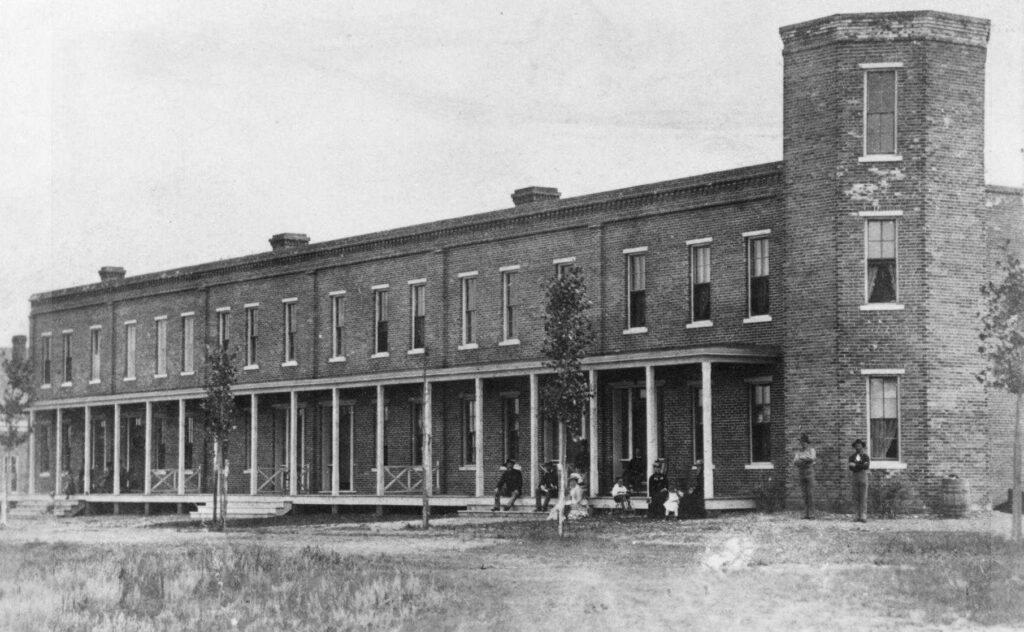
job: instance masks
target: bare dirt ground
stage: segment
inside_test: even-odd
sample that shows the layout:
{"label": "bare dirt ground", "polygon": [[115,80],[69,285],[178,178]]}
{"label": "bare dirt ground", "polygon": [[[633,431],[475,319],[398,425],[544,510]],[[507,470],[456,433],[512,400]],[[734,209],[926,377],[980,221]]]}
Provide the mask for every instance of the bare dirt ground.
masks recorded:
{"label": "bare dirt ground", "polygon": [[[434,519],[428,533],[419,529],[419,521],[280,523],[229,529],[225,535],[182,523],[179,516],[97,516],[62,519],[15,520],[0,536],[0,543],[60,542],[85,545],[174,547],[199,543],[288,547],[314,546],[356,556],[399,558],[453,586],[460,615],[429,615],[408,629],[467,630],[545,630],[583,628],[591,630],[844,630],[856,627],[877,630],[1024,630],[1024,622],[981,626],[967,594],[964,609],[947,603],[949,590],[958,595],[960,578],[921,576],[911,557],[894,566],[887,557],[887,547],[930,534],[956,539],[957,535],[1009,534],[1009,515],[994,513],[958,520],[911,518],[854,523],[846,516],[825,516],[809,522],[785,513],[727,516],[704,521],[652,522],[640,518],[594,519],[568,525],[568,538],[557,540],[553,524],[502,517]],[[916,585],[935,581],[936,597]],[[964,584],[963,591],[979,590],[978,584]]]}

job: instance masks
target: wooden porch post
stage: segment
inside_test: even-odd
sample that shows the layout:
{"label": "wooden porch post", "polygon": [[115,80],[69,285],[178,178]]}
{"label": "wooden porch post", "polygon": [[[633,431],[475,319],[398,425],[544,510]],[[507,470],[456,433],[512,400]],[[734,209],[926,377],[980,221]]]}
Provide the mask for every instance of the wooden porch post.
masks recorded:
{"label": "wooden porch post", "polygon": [[590,479],[589,486],[590,494],[592,498],[596,497],[598,493],[599,482],[598,467],[599,460],[598,455],[598,409],[597,386],[597,370],[589,370],[589,384],[592,395],[589,402],[589,429],[588,436]]}
{"label": "wooden porch post", "polygon": [[184,399],[178,399],[178,439],[177,462],[178,469],[177,488],[177,493],[184,496],[185,490],[185,450],[186,428],[186,404]]}
{"label": "wooden porch post", "polygon": [[432,384],[425,381],[423,387],[423,461],[424,493],[429,498],[433,492],[433,482],[432,478],[433,474],[432,451]]}
{"label": "wooden porch post", "polygon": [[484,495],[484,443],[483,438],[484,429],[483,418],[483,383],[482,378],[474,378],[474,398],[475,444],[474,449],[476,469],[475,470],[475,495],[479,497]]}
{"label": "wooden porch post", "polygon": [[145,445],[144,466],[144,474],[143,491],[145,495],[151,495],[151,489],[152,451],[152,401],[145,401],[145,436],[144,441]]}
{"label": "wooden porch post", "polygon": [[539,485],[539,444],[538,440],[539,418],[539,375],[533,372],[529,377],[529,416],[530,450],[529,454],[530,470],[530,495],[534,496]]}
{"label": "wooden porch post", "polygon": [[91,471],[92,467],[91,448],[92,444],[91,419],[91,406],[84,406],[84,445],[85,445],[83,457],[83,488],[80,492],[88,494],[91,489]]}
{"label": "wooden porch post", "polygon": [[54,470],[54,493],[56,497],[62,494],[63,462],[62,446],[63,442],[63,408],[56,408],[56,445],[55,450],[56,462]]}
{"label": "wooden porch post", "polygon": [[258,444],[258,396],[254,392],[250,397],[250,446],[247,447],[250,451],[250,495],[257,495],[258,491],[258,452],[257,448]]}
{"label": "wooden porch post", "polygon": [[384,443],[385,421],[385,413],[384,386],[379,384],[376,387],[376,492],[378,496],[383,496],[384,490]]}
{"label": "wooden porch post", "polygon": [[29,495],[35,494],[37,472],[36,471],[36,442],[35,438],[36,434],[36,420],[35,409],[29,410],[29,425],[28,450],[28,467],[30,475],[28,481],[28,491]]}
{"label": "wooden porch post", "polygon": [[711,371],[712,363],[704,360],[701,364],[702,372],[702,418],[703,440],[703,457],[704,462],[703,473],[704,499],[710,499],[714,497],[714,486],[712,444],[712,392]]}
{"label": "wooden porch post", "polygon": [[289,487],[289,494],[295,497],[298,493],[298,478],[299,474],[298,459],[298,421],[297,417],[298,409],[298,404],[297,391],[290,391],[289,418],[289,442],[290,446],[289,463],[290,474]]}
{"label": "wooden porch post", "polygon": [[121,468],[121,455],[120,451],[121,447],[120,437],[121,433],[121,405],[115,402],[114,407],[113,432],[113,471],[111,475],[113,478],[113,484],[112,488],[114,496],[121,494],[121,478],[120,474]]}
{"label": "wooden porch post", "polygon": [[339,469],[340,465],[339,442],[340,420],[339,393],[339,389],[331,388],[332,398],[332,450],[331,493],[336,496],[340,494],[340,474]]}
{"label": "wooden porch post", "polygon": [[656,390],[654,375],[654,366],[648,365],[645,369],[645,382],[646,404],[645,408],[646,418],[646,441],[647,473],[648,479],[653,473],[654,464],[658,457],[658,418]]}

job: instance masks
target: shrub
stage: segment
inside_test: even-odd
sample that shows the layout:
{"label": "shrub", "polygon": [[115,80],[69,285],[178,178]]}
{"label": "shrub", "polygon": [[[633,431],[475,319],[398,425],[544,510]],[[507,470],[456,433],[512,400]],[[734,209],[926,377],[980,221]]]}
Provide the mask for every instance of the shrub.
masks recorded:
{"label": "shrub", "polygon": [[781,479],[777,479],[770,473],[762,473],[755,489],[755,501],[758,510],[767,513],[773,513],[784,508],[785,500],[785,488]]}
{"label": "shrub", "polygon": [[873,473],[868,490],[868,498],[869,512],[874,515],[894,519],[897,515],[910,513],[910,502],[913,495],[913,485],[905,473],[891,470],[881,470]]}

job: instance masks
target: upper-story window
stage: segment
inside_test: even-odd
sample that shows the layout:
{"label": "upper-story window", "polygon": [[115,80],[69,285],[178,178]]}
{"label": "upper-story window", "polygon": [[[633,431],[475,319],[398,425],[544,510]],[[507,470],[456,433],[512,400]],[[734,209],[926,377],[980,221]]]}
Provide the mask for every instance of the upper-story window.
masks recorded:
{"label": "upper-story window", "polygon": [[897,154],[897,88],[895,67],[869,67],[864,72],[864,156]]}
{"label": "upper-story window", "polygon": [[246,326],[246,367],[258,367],[258,304],[251,304],[245,306]]}
{"label": "upper-story window", "polygon": [[90,327],[90,382],[100,382],[101,363],[100,342],[101,327],[97,326]]}
{"label": "upper-story window", "polygon": [[869,438],[869,454],[872,459],[881,460],[900,460],[900,454],[899,376],[873,376],[868,378]]}
{"label": "upper-story window", "polygon": [[41,381],[42,385],[50,385],[52,381],[51,348],[51,333],[44,333],[40,339],[41,375]]}
{"label": "upper-story window", "polygon": [[766,234],[747,237],[748,275],[748,317],[765,316],[770,314],[769,285],[769,238]]}
{"label": "upper-story window", "polygon": [[501,269],[502,281],[503,330],[503,341],[514,341],[518,339],[517,315],[518,299],[516,288],[516,280],[518,276],[519,266],[511,266]]}
{"label": "upper-story window", "polygon": [[627,328],[632,329],[646,327],[646,248],[625,249],[626,258],[627,292]]}
{"label": "upper-story window", "polygon": [[297,330],[296,307],[297,299],[292,298],[283,300],[283,362],[287,364],[296,362],[296,340]]}
{"label": "upper-story window", "polygon": [[221,349],[227,350],[230,342],[230,308],[217,308],[217,329],[218,343]]}
{"label": "upper-story window", "polygon": [[62,365],[62,383],[69,384],[72,380],[72,330],[62,332],[62,356],[63,360]]}
{"label": "upper-story window", "polygon": [[342,358],[345,356],[344,345],[344,338],[345,316],[344,305],[345,291],[334,292],[330,295],[332,308],[332,358]]}
{"label": "upper-story window", "polygon": [[711,244],[704,240],[698,240],[699,243],[690,242],[691,282],[691,321],[696,322],[711,321]]}
{"label": "upper-story window", "polygon": [[471,273],[464,273],[460,274],[461,280],[462,342],[462,346],[476,344],[477,338],[477,324],[476,320],[477,300],[477,281],[476,272]]}
{"label": "upper-story window", "polygon": [[194,347],[195,317],[193,312],[189,312],[181,314],[181,355],[182,361],[181,370],[182,374],[190,374],[194,372]]}
{"label": "upper-story window", "polygon": [[377,286],[374,290],[375,320],[375,343],[374,352],[378,354],[388,353],[389,348],[388,344],[389,300],[389,293],[388,286]]}
{"label": "upper-story window", "polygon": [[410,281],[410,350],[420,350],[425,348],[425,280]]}
{"label": "upper-story window", "polygon": [[566,257],[564,258],[554,259],[553,264],[555,267],[555,274],[557,278],[561,277],[570,269],[576,265],[576,257]]}
{"label": "upper-story window", "polygon": [[166,316],[162,316],[155,319],[156,336],[155,339],[155,376],[160,377],[166,376],[167,372],[167,321]]}
{"label": "upper-story window", "polygon": [[894,303],[898,300],[897,291],[897,233],[896,220],[892,219],[866,220],[866,303]]}
{"label": "upper-story window", "polygon": [[136,352],[137,330],[137,322],[133,320],[125,322],[125,353],[124,380],[134,380],[136,377]]}
{"label": "upper-story window", "polygon": [[764,383],[750,384],[750,427],[751,463],[768,462],[772,461],[771,446],[771,385]]}

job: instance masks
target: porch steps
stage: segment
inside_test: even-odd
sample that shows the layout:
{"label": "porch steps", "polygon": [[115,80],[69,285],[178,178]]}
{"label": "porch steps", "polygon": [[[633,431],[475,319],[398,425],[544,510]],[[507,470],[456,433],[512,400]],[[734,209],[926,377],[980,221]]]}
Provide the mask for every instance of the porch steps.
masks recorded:
{"label": "porch steps", "polygon": [[85,507],[85,502],[75,498],[65,500],[60,498],[54,500],[53,509],[53,516],[60,518],[73,517],[78,515],[84,511]]}
{"label": "porch steps", "polygon": [[9,500],[8,514],[10,517],[25,518],[32,518],[42,516],[52,512],[54,502],[52,498],[47,497],[33,496],[35,497],[15,498]]}
{"label": "porch steps", "polygon": [[[228,519],[264,519],[288,514],[292,508],[292,503],[282,499],[270,499],[236,498],[232,497],[228,499],[226,515]],[[190,512],[190,519],[196,521],[213,521],[213,505],[212,500],[207,503],[198,503],[195,511]]]}

